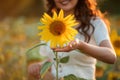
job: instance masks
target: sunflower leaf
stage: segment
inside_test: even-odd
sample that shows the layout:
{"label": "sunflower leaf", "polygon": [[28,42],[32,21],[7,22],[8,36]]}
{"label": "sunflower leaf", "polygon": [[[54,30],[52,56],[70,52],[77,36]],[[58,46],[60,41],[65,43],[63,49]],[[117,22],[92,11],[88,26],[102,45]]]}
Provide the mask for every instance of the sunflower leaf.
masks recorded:
{"label": "sunflower leaf", "polygon": [[82,78],[77,78],[75,75],[71,74],[70,75],[64,76],[64,80],[86,80]]}
{"label": "sunflower leaf", "polygon": [[60,63],[67,63],[69,60],[69,56],[66,56],[60,59]]}
{"label": "sunflower leaf", "polygon": [[72,74],[66,76],[64,76],[64,80],[78,80],[76,76]]}
{"label": "sunflower leaf", "polygon": [[26,51],[27,56],[29,52],[35,48],[40,47],[38,46],[46,45],[46,43],[39,43],[35,45]]}
{"label": "sunflower leaf", "polygon": [[52,65],[52,62],[45,62],[42,67],[40,71],[41,76],[42,80],[44,76],[45,75]]}

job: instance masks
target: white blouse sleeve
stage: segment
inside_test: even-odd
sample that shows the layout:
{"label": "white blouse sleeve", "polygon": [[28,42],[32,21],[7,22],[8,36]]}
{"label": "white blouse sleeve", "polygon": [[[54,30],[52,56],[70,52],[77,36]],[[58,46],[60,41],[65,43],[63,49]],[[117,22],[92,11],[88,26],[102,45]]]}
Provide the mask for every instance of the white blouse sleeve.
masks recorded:
{"label": "white blouse sleeve", "polygon": [[109,34],[107,28],[107,27],[103,20],[99,18],[94,19],[96,20],[92,20],[91,24],[92,22],[92,24],[95,28],[93,35],[97,45],[98,45],[104,40],[109,40]]}

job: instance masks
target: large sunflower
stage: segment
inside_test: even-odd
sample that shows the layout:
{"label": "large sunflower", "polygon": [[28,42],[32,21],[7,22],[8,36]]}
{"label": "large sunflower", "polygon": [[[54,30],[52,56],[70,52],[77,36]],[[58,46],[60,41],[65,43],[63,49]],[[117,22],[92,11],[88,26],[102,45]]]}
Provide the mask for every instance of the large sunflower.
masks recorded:
{"label": "large sunflower", "polygon": [[120,56],[120,35],[119,37],[116,30],[112,30],[111,35],[110,34],[111,41],[116,52],[116,55],[119,56]]}
{"label": "large sunflower", "polygon": [[76,30],[72,27],[78,24],[74,19],[74,16],[73,15],[69,15],[65,17],[64,18],[64,14],[63,10],[60,10],[59,14],[57,16],[57,14],[54,10],[53,15],[53,17],[51,17],[47,14],[45,12],[43,16],[40,20],[40,22],[43,24],[37,28],[42,32],[39,33],[40,37],[40,39],[46,42],[50,42],[50,47],[62,47],[72,40],[73,40],[76,34],[78,33],[77,30]]}

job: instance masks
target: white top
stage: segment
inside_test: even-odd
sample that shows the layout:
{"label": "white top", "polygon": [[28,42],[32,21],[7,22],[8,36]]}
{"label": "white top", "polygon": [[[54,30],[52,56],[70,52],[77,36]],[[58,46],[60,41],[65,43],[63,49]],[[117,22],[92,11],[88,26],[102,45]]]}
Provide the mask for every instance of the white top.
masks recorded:
{"label": "white top", "polygon": [[[70,52],[60,52],[58,53],[59,57],[70,56],[70,58],[68,62],[69,63],[60,63],[59,66],[59,77],[61,77],[71,74],[73,74],[78,77],[90,80],[95,80],[95,71],[96,59],[81,52],[76,50],[74,50]],[[100,18],[96,18],[95,20],[91,20],[91,24],[95,27],[95,30],[93,34],[89,43],[90,44],[98,46],[101,42],[102,41],[107,39],[108,41],[109,39],[109,37],[107,28],[105,24]],[[47,46],[41,46],[40,51],[41,55],[46,56],[47,56],[53,60],[54,61],[53,59],[54,57],[54,55],[51,49]],[[79,34],[77,34],[76,37],[77,38],[81,40],[82,41],[84,41],[84,39],[83,35]],[[54,64],[52,67],[52,72],[55,77],[56,72]]]}

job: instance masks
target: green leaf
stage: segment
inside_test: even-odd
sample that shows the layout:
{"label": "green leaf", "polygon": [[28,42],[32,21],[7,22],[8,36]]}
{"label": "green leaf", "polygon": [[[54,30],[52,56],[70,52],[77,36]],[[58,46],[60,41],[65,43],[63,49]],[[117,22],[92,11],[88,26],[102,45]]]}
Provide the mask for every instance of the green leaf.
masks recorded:
{"label": "green leaf", "polygon": [[46,43],[39,43],[35,45],[26,51],[27,56],[29,52],[35,48],[40,47],[38,46],[46,45]]}
{"label": "green leaf", "polygon": [[76,77],[75,75],[71,74],[70,75],[64,76],[64,80],[84,80],[86,79]]}
{"label": "green leaf", "polygon": [[39,49],[41,48],[38,47],[34,49],[30,51],[29,51],[28,55],[26,55],[27,60],[28,62],[37,61],[41,61],[45,59],[47,57],[45,56],[40,55]]}
{"label": "green leaf", "polygon": [[67,63],[69,60],[69,56],[66,56],[60,59],[60,63]]}
{"label": "green leaf", "polygon": [[78,80],[76,76],[72,74],[71,74],[67,76],[64,76],[64,80]]}
{"label": "green leaf", "polygon": [[52,65],[52,62],[45,62],[42,67],[40,72],[41,76],[42,80],[44,76],[45,75]]}
{"label": "green leaf", "polygon": [[41,61],[45,59],[47,57],[45,57],[41,55],[40,56],[39,50],[40,48],[38,47],[43,46],[47,46],[46,43],[39,43],[30,48],[26,51],[26,57],[28,62],[37,61]]}

